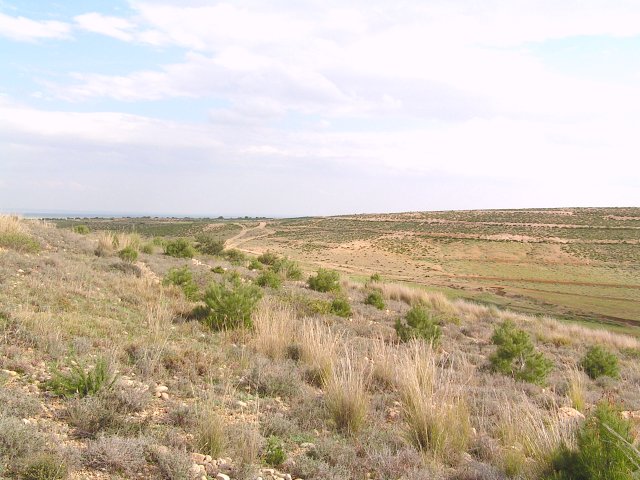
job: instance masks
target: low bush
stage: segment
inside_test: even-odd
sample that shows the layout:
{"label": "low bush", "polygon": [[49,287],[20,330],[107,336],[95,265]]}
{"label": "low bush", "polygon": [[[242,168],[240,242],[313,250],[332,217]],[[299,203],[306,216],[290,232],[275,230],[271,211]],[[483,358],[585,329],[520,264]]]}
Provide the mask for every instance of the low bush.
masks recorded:
{"label": "low bush", "polygon": [[43,436],[31,425],[24,424],[19,418],[6,416],[0,416],[0,475],[3,473],[2,469],[3,465],[8,465],[9,468],[16,467],[22,462],[43,448],[45,443]]}
{"label": "low bush", "polygon": [[373,306],[378,309],[382,311],[385,307],[384,299],[381,292],[376,289],[368,294],[364,302],[365,304]]}
{"label": "low bush", "polygon": [[142,271],[139,266],[135,265],[135,264],[124,261],[112,264],[111,269],[118,271],[126,275],[132,275],[139,278],[142,276]]}
{"label": "low bush", "polygon": [[220,255],[224,249],[224,240],[218,238],[203,234],[196,237],[196,247],[201,254],[212,255]]}
{"label": "low bush", "polygon": [[430,310],[422,305],[414,305],[407,313],[403,319],[397,319],[395,326],[396,331],[401,341],[406,342],[412,339],[422,339],[435,345],[438,343],[441,336],[441,329],[434,318]]}
{"label": "low bush", "polygon": [[507,320],[495,328],[494,332],[491,338],[493,343],[498,347],[496,351],[490,358],[492,370],[511,376],[516,379],[538,384],[543,384],[548,374],[553,368],[552,362],[544,357],[542,353],[536,351],[529,335],[524,331],[516,328],[513,322]]}
{"label": "low bush", "polygon": [[126,262],[131,263],[135,262],[138,258],[138,251],[132,247],[131,246],[127,246],[119,251],[118,255],[120,259]]}
{"label": "low bush", "polygon": [[239,265],[246,261],[246,255],[239,250],[235,249],[229,249],[222,252],[223,256],[231,263],[235,265]]}
{"label": "low bush", "polygon": [[226,271],[223,267],[218,265],[214,267],[210,270],[214,273],[220,274],[224,274]]}
{"label": "low bush", "polygon": [[204,293],[203,299],[205,304],[203,313],[205,316],[203,320],[208,327],[215,330],[236,328],[241,327],[252,328],[251,315],[262,295],[261,291],[256,285],[244,284],[239,280],[226,280],[220,283],[211,283]]}
{"label": "low bush", "polygon": [[117,436],[102,436],[97,439],[89,442],[86,449],[83,452],[83,458],[85,465],[89,467],[123,475],[127,478],[131,478],[142,472],[146,465],[145,453],[147,442],[141,438],[132,438]]}
{"label": "low bush", "polygon": [[552,480],[595,480],[599,479],[616,480],[631,480],[637,478],[638,470],[638,452],[632,446],[634,441],[631,431],[631,423],[627,420],[623,419],[619,410],[604,400],[598,404],[595,409],[588,417],[577,436],[577,445],[575,449],[570,449],[564,444],[556,451],[546,478]]}
{"label": "low bush", "polygon": [[320,268],[314,276],[309,277],[308,282],[307,282],[310,289],[321,292],[332,292],[340,290],[340,277],[337,271],[321,268]]}
{"label": "low bush", "polygon": [[154,254],[155,250],[154,245],[152,242],[147,242],[140,247],[140,251],[143,253],[148,254]]}
{"label": "low bush", "polygon": [[196,426],[194,430],[194,446],[196,451],[205,455],[210,455],[214,458],[218,458],[225,449],[227,436],[224,430],[222,420],[216,412],[209,407],[206,407],[198,414]]}
{"label": "low bush", "polygon": [[76,233],[80,234],[85,235],[90,233],[90,230],[88,226],[83,224],[73,227],[73,231]]}
{"label": "low bush", "polygon": [[619,378],[619,371],[618,358],[612,353],[600,346],[596,345],[591,347],[583,358],[580,365],[583,370],[592,380],[602,376],[608,376],[614,378]]}
{"label": "low bush", "polygon": [[279,437],[275,436],[270,436],[267,440],[265,451],[263,458],[264,462],[268,465],[273,467],[277,467],[283,464],[286,459],[286,454],[284,448],[283,442]]}
{"label": "low bush", "polygon": [[0,247],[17,251],[23,253],[37,253],[40,249],[40,244],[28,234],[19,232],[0,233]]}
{"label": "low bush", "polygon": [[270,270],[263,271],[257,278],[256,282],[259,286],[264,287],[269,287],[275,289],[281,288],[282,284],[282,280],[278,274]]}
{"label": "low bush", "polygon": [[264,267],[262,263],[260,263],[257,259],[253,258],[255,259],[251,259],[247,267],[250,270],[259,270],[257,271],[263,270]]}
{"label": "low bush", "polygon": [[158,446],[150,448],[149,454],[152,460],[157,466],[160,473],[160,477],[164,480],[191,480],[192,477],[190,469],[192,465],[191,457],[186,452],[174,449],[165,448]]}
{"label": "low bush", "polygon": [[88,396],[83,398],[73,399],[68,405],[65,414],[66,422],[75,429],[75,436],[82,438],[94,438],[99,433],[111,429],[116,429],[123,424],[124,420],[122,415],[118,412],[114,405],[110,404],[105,397],[99,396]]}
{"label": "low bush", "polygon": [[105,359],[98,359],[93,368],[86,370],[83,366],[78,363],[72,365],[69,373],[63,373],[59,371],[54,372],[52,379],[47,384],[48,389],[60,396],[72,396],[77,395],[81,397],[95,394],[104,389],[110,389],[118,378],[112,373]]}
{"label": "low bush", "polygon": [[300,280],[302,277],[302,272],[297,262],[286,257],[277,259],[271,267],[272,270],[282,276],[286,280]]}
{"label": "low bush", "polygon": [[330,312],[336,315],[341,317],[346,318],[350,317],[352,313],[351,307],[347,298],[341,296],[335,298],[330,305]]}
{"label": "low bush", "polygon": [[279,259],[279,257],[276,253],[269,251],[264,252],[264,253],[257,257],[257,260],[262,264],[271,266],[275,264]]}
{"label": "low bush", "polygon": [[195,250],[188,240],[184,239],[177,239],[172,241],[167,242],[164,248],[164,252],[166,255],[178,258],[191,258],[195,256]]}
{"label": "low bush", "polygon": [[55,455],[49,454],[41,454],[34,459],[30,461],[22,473],[22,480],[62,480],[68,477],[68,468],[64,460]]}
{"label": "low bush", "polygon": [[380,275],[381,274],[375,273],[370,276],[370,281],[373,282],[381,282],[382,280],[382,279]]}
{"label": "low bush", "polygon": [[198,287],[193,278],[193,274],[186,264],[181,268],[172,268],[168,271],[163,280],[163,285],[175,285],[181,288],[184,293],[186,298],[194,301],[198,299]]}

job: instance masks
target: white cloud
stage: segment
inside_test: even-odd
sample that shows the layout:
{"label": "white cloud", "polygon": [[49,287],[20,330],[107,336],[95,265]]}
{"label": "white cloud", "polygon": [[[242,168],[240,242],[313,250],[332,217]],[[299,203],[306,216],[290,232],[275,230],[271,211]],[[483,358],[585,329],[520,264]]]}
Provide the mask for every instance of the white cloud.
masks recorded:
{"label": "white cloud", "polygon": [[77,27],[83,30],[108,36],[124,41],[130,41],[135,38],[131,31],[135,28],[134,24],[126,19],[118,17],[103,15],[99,13],[93,12],[74,17]]}
{"label": "white cloud", "polygon": [[70,37],[71,27],[68,23],[50,20],[38,21],[26,18],[21,16],[15,17],[0,13],[0,35],[15,41],[30,42],[46,39],[57,39]]}

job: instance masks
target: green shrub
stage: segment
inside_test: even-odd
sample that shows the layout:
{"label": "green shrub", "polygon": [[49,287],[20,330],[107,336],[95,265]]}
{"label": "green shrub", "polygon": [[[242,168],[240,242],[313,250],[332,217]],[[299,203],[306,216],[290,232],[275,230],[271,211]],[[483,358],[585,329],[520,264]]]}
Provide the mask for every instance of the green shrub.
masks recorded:
{"label": "green shrub", "polygon": [[308,277],[308,287],[316,291],[323,292],[340,291],[340,278],[337,271],[321,268],[320,267],[315,276]]}
{"label": "green shrub", "polygon": [[150,242],[146,242],[148,243],[143,244],[140,249],[141,252],[147,254],[153,254],[155,250],[154,248],[154,244]]}
{"label": "green shrub", "polygon": [[220,255],[224,249],[224,240],[206,235],[199,235],[196,239],[197,244],[197,248],[202,254],[211,255]]}
{"label": "green shrub", "polygon": [[116,381],[117,377],[111,373],[110,369],[105,359],[98,359],[93,368],[87,370],[78,363],[73,364],[69,373],[63,373],[59,371],[54,372],[53,377],[47,384],[48,389],[58,395],[65,396],[72,396],[76,395],[83,397],[96,394],[103,389],[108,389],[112,387]]}
{"label": "green shrub", "polygon": [[536,351],[529,335],[524,331],[516,328],[514,323],[508,320],[495,328],[494,332],[491,338],[493,343],[498,347],[496,351],[490,358],[493,370],[511,376],[516,379],[538,384],[543,384],[548,374],[553,368],[552,362],[544,357],[542,353]]}
{"label": "green shrub", "polygon": [[210,270],[214,273],[220,274],[224,274],[226,271],[223,267],[218,265],[214,267]]}
{"label": "green shrub", "polygon": [[375,273],[370,276],[370,281],[373,282],[381,282],[382,280],[382,279],[380,275],[381,274]]}
{"label": "green shrub", "polygon": [[205,304],[203,314],[206,315],[203,320],[208,327],[215,330],[243,327],[252,328],[251,315],[262,295],[261,291],[256,285],[244,284],[239,280],[230,280],[226,279],[223,283],[211,283],[204,293],[203,299]]}
{"label": "green shrub", "polygon": [[191,244],[187,240],[183,239],[178,239],[171,241],[167,242],[164,248],[164,252],[166,255],[178,258],[192,258],[196,254],[195,250]]}
{"label": "green shrub", "polygon": [[41,454],[29,463],[21,475],[24,480],[62,480],[68,477],[68,470],[67,466],[63,460],[55,455],[47,454]]}
{"label": "green shrub", "polygon": [[228,261],[234,265],[241,265],[246,259],[246,255],[239,250],[235,249],[223,250],[223,255]]}
{"label": "green shrub", "polygon": [[124,261],[130,263],[132,263],[136,261],[138,257],[138,251],[132,247],[131,246],[127,246],[119,251],[118,254],[119,258]]}
{"label": "green shrub", "polygon": [[437,344],[441,336],[441,329],[428,309],[422,305],[414,305],[407,313],[403,319],[397,319],[395,327],[397,333],[401,341],[405,342],[414,339],[423,339],[430,343]]}
{"label": "green shrub", "polygon": [[163,280],[163,285],[175,285],[181,288],[184,293],[186,298],[194,301],[198,299],[198,287],[193,278],[191,270],[186,265],[181,268],[172,268],[168,271]]}
{"label": "green shrub", "polygon": [[90,233],[90,230],[88,226],[83,224],[74,226],[73,231],[76,233],[80,234],[85,235]]}
{"label": "green shrub", "polygon": [[37,253],[40,249],[40,244],[28,234],[19,232],[8,232],[4,233],[0,233],[0,247],[17,251],[23,253]]}
{"label": "green shrub", "polygon": [[383,310],[385,307],[385,303],[382,295],[380,291],[376,290],[370,292],[366,298],[364,304],[371,305],[380,310]]}
{"label": "green shrub", "polygon": [[278,274],[270,270],[263,271],[257,278],[256,283],[260,286],[265,287],[269,287],[275,289],[279,289],[282,285],[282,280]]}
{"label": "green shrub", "polygon": [[258,260],[254,258],[250,261],[247,268],[250,270],[263,270],[263,264],[258,261]]}
{"label": "green shrub", "polygon": [[263,458],[264,462],[268,465],[273,467],[277,467],[284,463],[286,459],[286,454],[281,439],[275,436],[270,436],[267,441],[265,452]]}
{"label": "green shrub", "polygon": [[619,371],[618,360],[616,356],[599,345],[590,347],[580,363],[581,367],[590,378],[595,379],[601,376],[608,376],[614,378],[619,378]]}
{"label": "green shrub", "polygon": [[622,418],[620,411],[605,401],[599,403],[584,423],[577,435],[577,448],[572,450],[563,445],[556,451],[552,460],[550,469],[545,478],[556,480],[631,480],[637,478],[638,470],[636,466],[638,461],[638,452],[632,447],[633,441],[630,422]]}
{"label": "green shrub", "polygon": [[341,296],[336,298],[331,302],[330,309],[331,313],[341,317],[348,318],[352,312],[351,307],[347,299]]}
{"label": "green shrub", "polygon": [[286,257],[277,259],[273,264],[271,268],[272,270],[280,275],[286,280],[300,280],[302,277],[302,272],[297,262]]}
{"label": "green shrub", "polygon": [[155,246],[163,247],[167,244],[167,240],[165,238],[161,237],[154,237],[152,240],[152,244]]}
{"label": "green shrub", "polygon": [[269,251],[267,251],[257,257],[257,260],[262,263],[262,264],[271,266],[275,264],[277,260],[278,262],[279,257],[276,253]]}

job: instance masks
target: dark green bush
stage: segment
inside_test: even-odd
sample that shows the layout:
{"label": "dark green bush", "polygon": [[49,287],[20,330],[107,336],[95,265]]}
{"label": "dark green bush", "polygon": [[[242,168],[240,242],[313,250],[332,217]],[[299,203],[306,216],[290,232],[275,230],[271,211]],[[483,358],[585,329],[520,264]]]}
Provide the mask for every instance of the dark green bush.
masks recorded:
{"label": "dark green bush", "polygon": [[13,250],[24,253],[37,253],[41,247],[38,241],[37,241],[29,235],[21,232],[7,232],[5,233],[0,233],[0,247]]}
{"label": "dark green bush", "polygon": [[90,233],[90,230],[88,226],[83,224],[73,227],[73,231],[76,233],[80,234],[85,235]]}
{"label": "dark green bush", "polygon": [[130,263],[132,263],[136,261],[138,257],[138,251],[134,248],[131,246],[127,246],[119,251],[118,254],[119,258],[124,261]]}
{"label": "dark green bush", "polygon": [[302,277],[302,272],[297,262],[286,257],[277,259],[271,267],[272,270],[282,276],[286,280],[300,280]]}
{"label": "dark green bush", "polygon": [[275,264],[279,257],[276,253],[269,251],[267,251],[257,257],[257,260],[262,263],[262,264],[271,266]]}
{"label": "dark green bush", "polygon": [[225,242],[221,239],[202,234],[197,237],[196,238],[197,245],[196,246],[198,250],[203,254],[210,255],[220,255],[224,249]]}
{"label": "dark green bush", "polygon": [[92,369],[86,369],[78,363],[71,365],[71,370],[67,373],[63,373],[59,371],[55,371],[52,378],[47,384],[48,389],[60,396],[72,396],[76,395],[83,397],[96,394],[103,389],[110,389],[118,378],[111,372],[106,359],[98,359]]}
{"label": "dark green bush", "polygon": [[168,271],[163,280],[163,285],[175,285],[181,288],[187,298],[194,301],[198,299],[198,287],[193,278],[191,270],[186,265],[181,268],[172,268]]}
{"label": "dark green bush", "polygon": [[272,436],[267,439],[266,449],[263,458],[264,462],[268,465],[273,467],[277,467],[281,465],[286,459],[286,454],[281,439],[275,436]]}
{"label": "dark green bush", "polygon": [[331,302],[330,309],[331,313],[341,317],[348,318],[352,312],[351,307],[348,301],[349,300],[341,296],[336,298]]}
{"label": "dark green bush", "polygon": [[529,335],[524,331],[516,328],[514,323],[508,320],[496,327],[491,338],[493,343],[498,347],[496,351],[490,358],[493,370],[511,376],[516,379],[538,384],[543,384],[548,374],[553,368],[552,362],[544,357],[542,353],[536,351]]}
{"label": "dark green bush", "polygon": [[614,378],[619,378],[619,368],[617,356],[598,345],[590,347],[580,364],[581,367],[590,378],[595,379],[601,376],[608,376]]}
{"label": "dark green bush", "polygon": [[370,292],[366,298],[364,304],[371,305],[380,310],[385,309],[385,303],[382,295],[380,291],[376,290]]}
{"label": "dark green bush", "polygon": [[321,268],[320,267],[315,276],[310,276],[307,283],[310,289],[317,291],[322,292],[340,291],[340,277],[337,271]]}
{"label": "dark green bush", "polygon": [[208,327],[215,330],[236,328],[241,327],[252,328],[251,315],[262,295],[261,290],[256,285],[244,284],[239,280],[230,280],[226,279],[223,283],[211,283],[205,292],[203,298],[205,305],[203,313],[206,315],[203,320]]}
{"label": "dark green bush", "polygon": [[62,480],[68,477],[68,468],[64,461],[60,458],[54,455],[48,454],[41,454],[31,461],[29,463],[22,474],[22,480]]}
{"label": "dark green bush", "polygon": [[382,280],[382,279],[380,275],[381,274],[375,273],[370,276],[370,281],[373,282],[381,282]]}
{"label": "dark green bush", "polygon": [[397,333],[401,341],[405,342],[414,339],[423,339],[435,345],[438,343],[441,336],[441,329],[434,318],[430,310],[422,305],[414,305],[407,313],[403,319],[397,319],[395,327]]}
{"label": "dark green bush", "polygon": [[278,274],[270,270],[263,271],[257,278],[256,283],[260,286],[265,287],[269,287],[275,289],[281,288],[282,284],[282,280]]}
{"label": "dark green bush", "polygon": [[235,249],[229,249],[222,252],[223,256],[231,263],[235,265],[239,265],[246,261],[246,255],[239,250]]}
{"label": "dark green bush", "polygon": [[223,267],[218,265],[214,267],[210,270],[214,273],[220,274],[224,274],[226,271]]}
{"label": "dark green bush", "polygon": [[196,254],[195,250],[191,244],[187,240],[183,239],[177,239],[172,241],[168,241],[164,247],[164,252],[166,255],[178,258],[192,258]]}
{"label": "dark green bush", "polygon": [[598,404],[595,409],[588,417],[577,436],[577,448],[572,450],[565,446],[561,446],[555,453],[551,463],[551,467],[545,478],[552,480],[631,480],[637,478],[638,470],[636,466],[639,460],[637,451],[632,447],[633,439],[630,422],[622,417],[618,409],[604,400]]}

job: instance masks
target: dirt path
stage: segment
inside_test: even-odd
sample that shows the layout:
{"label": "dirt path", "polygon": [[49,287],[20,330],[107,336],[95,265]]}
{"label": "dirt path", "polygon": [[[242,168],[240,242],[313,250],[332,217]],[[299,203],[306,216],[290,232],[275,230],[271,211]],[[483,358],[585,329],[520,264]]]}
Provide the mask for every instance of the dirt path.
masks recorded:
{"label": "dirt path", "polygon": [[265,235],[256,235],[245,238],[249,233],[261,230],[266,230],[267,222],[260,222],[258,226],[252,228],[248,228],[244,225],[239,223],[235,225],[240,226],[242,230],[236,235],[226,240],[225,244],[225,248],[237,248],[244,243],[248,242],[250,240],[260,237]]}

